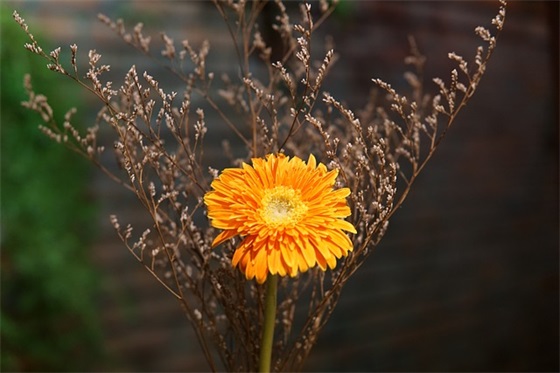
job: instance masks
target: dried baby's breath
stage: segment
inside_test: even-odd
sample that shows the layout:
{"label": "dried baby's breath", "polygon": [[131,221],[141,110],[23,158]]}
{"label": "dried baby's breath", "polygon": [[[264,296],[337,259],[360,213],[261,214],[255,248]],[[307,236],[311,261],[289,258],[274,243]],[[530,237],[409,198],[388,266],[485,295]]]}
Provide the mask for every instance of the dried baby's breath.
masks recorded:
{"label": "dried baby's breath", "polygon": [[[114,215],[109,219],[126,247],[148,272],[178,300],[194,328],[211,370],[252,371],[257,370],[261,324],[262,287],[248,281],[230,265],[238,242],[235,238],[218,251],[210,247],[218,232],[208,224],[203,197],[220,172],[205,160],[206,137],[219,135],[226,127],[235,138],[223,139],[223,154],[234,168],[251,159],[284,152],[305,160],[313,153],[324,164],[338,172],[334,187],[349,191],[350,223],[357,231],[352,236],[352,251],[330,273],[310,268],[305,274],[281,281],[277,318],[279,331],[272,368],[279,371],[299,370],[332,312],[343,287],[381,240],[391,217],[403,203],[416,179],[423,170],[457,116],[475,92],[496,46],[497,35],[504,25],[506,4],[502,1],[490,27],[476,26],[475,34],[482,42],[470,59],[451,51],[447,57],[456,65],[446,78],[435,78],[429,82],[438,91],[433,96],[425,86],[424,68],[426,61],[413,37],[409,37],[410,53],[405,62],[413,68],[403,76],[412,89],[406,95],[396,91],[389,83],[374,78],[371,97],[362,109],[352,109],[322,88],[337,57],[331,44],[318,43],[315,32],[334,10],[335,1],[320,1],[316,13],[310,4],[301,4],[298,13],[289,13],[282,0],[275,0],[272,7],[276,13],[271,29],[278,33],[281,46],[274,49],[265,41],[257,21],[265,2],[214,0],[216,9],[224,20],[238,55],[236,75],[230,76],[209,71],[206,61],[211,49],[208,40],[194,46],[186,39],[177,44],[164,32],[157,38],[144,34],[144,25],[138,22],[129,33],[123,20],[114,21],[102,14],[97,17],[119,37],[147,57],[157,59],[152,53],[152,40],[161,42],[162,48],[156,55],[185,89],[178,92],[167,89],[148,71],[138,71],[136,64],[130,67],[119,86],[105,79],[111,67],[102,63],[101,52],[89,51],[86,72],[78,67],[77,45],[71,44],[69,61],[63,61],[61,47],[45,53],[17,11],[12,15],[30,39],[25,48],[45,59],[49,69],[68,77],[95,95],[102,104],[95,124],[85,131],[79,132],[72,122],[75,110],[68,111],[61,126],[57,123],[46,97],[34,93],[29,76],[24,81],[29,98],[22,105],[39,113],[44,123],[40,128],[46,135],[90,160],[111,178],[136,195],[152,220],[152,227],[135,231],[132,225],[122,226]],[[105,167],[101,156],[106,149],[112,149],[122,172],[114,172]],[[101,125],[113,129],[114,139],[112,144],[99,144],[97,132]],[[234,140],[246,147],[243,155],[235,154],[230,143]],[[265,76],[253,73],[254,60],[264,65]],[[211,109],[220,121],[207,123]],[[207,105],[204,110],[195,104],[202,101]],[[316,61],[317,50],[324,54]]]}

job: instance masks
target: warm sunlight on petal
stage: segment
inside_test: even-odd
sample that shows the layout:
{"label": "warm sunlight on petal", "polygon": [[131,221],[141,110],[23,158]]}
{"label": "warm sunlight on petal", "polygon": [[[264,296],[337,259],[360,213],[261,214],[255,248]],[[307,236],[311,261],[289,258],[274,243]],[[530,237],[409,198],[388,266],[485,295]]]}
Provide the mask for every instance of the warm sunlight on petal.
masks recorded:
{"label": "warm sunlight on petal", "polygon": [[345,232],[356,233],[354,226],[344,219],[352,213],[345,200],[351,192],[348,188],[333,189],[339,170],[328,170],[324,164],[318,163],[313,155],[309,156],[307,163],[298,157],[289,157],[282,154],[270,154],[263,158],[254,158],[251,165],[243,163],[241,168],[227,168],[211,183],[212,190],[205,195],[204,201],[208,208],[208,216],[213,227],[224,230],[214,239],[213,247],[236,236],[244,238],[233,254],[232,265],[239,267],[248,280],[255,278],[258,283],[263,283],[269,274],[287,275],[294,276],[316,266],[324,270],[335,267],[337,259],[347,255],[354,247]]}

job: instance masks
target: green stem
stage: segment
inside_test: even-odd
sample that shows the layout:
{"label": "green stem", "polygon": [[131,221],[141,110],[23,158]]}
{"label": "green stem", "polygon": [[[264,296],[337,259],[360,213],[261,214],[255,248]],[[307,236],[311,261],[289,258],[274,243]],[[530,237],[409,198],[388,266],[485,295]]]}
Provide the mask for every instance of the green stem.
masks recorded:
{"label": "green stem", "polygon": [[277,296],[277,275],[270,276],[267,280],[267,286],[265,300],[264,321],[260,352],[260,358],[259,373],[270,372],[272,351],[274,332],[276,314]]}

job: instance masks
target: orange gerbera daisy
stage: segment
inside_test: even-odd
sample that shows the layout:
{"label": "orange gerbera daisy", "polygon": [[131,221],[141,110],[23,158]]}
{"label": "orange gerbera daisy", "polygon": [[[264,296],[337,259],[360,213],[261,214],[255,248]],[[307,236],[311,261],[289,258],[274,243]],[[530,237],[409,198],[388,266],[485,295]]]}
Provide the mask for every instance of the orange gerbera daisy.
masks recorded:
{"label": "orange gerbera daisy", "polygon": [[346,255],[354,247],[344,231],[356,233],[354,226],[343,219],[351,214],[345,198],[351,193],[348,188],[333,189],[338,170],[328,171],[324,164],[317,164],[314,156],[310,154],[307,164],[298,157],[291,158],[282,154],[269,154],[264,158],[254,158],[251,165],[243,163],[242,168],[226,168],[211,184],[212,190],[203,197],[208,209],[208,215],[213,226],[223,230],[211,244],[215,246],[237,235],[243,237],[232,258],[233,267],[238,266],[248,279],[256,278],[259,284],[266,280],[268,273],[294,276],[317,265],[323,270],[336,267],[336,259]]}

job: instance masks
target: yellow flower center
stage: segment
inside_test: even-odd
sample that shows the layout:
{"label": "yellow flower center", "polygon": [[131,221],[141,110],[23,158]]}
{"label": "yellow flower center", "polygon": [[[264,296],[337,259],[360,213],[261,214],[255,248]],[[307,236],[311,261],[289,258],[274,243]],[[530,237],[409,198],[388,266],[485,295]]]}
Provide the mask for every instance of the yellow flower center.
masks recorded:
{"label": "yellow flower center", "polygon": [[297,191],[292,188],[284,186],[277,186],[273,188],[265,190],[261,203],[260,215],[263,220],[268,226],[275,227],[293,225],[300,221],[307,211],[308,208],[305,203],[301,200],[300,191]]}

